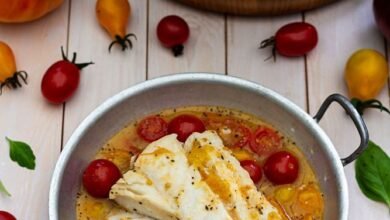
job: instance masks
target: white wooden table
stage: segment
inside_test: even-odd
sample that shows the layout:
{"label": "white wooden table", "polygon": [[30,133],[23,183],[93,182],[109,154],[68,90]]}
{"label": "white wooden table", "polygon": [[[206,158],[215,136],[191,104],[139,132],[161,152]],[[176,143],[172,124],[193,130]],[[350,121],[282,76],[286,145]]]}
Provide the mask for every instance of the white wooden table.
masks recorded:
{"label": "white wooden table", "polygon": [[[14,50],[18,68],[29,72],[29,85],[16,91],[5,90],[0,98],[0,178],[13,196],[11,197],[0,196],[0,209],[12,212],[19,220],[41,220],[48,219],[48,194],[51,175],[61,150],[72,132],[86,115],[106,99],[114,94],[139,82],[169,73],[202,71],[222,73],[249,79],[279,92],[313,115],[327,96],[336,92],[347,95],[343,77],[343,70],[346,60],[353,51],[362,48],[373,48],[386,55],[386,43],[374,24],[371,5],[372,0],[347,0],[318,10],[281,17],[251,18],[218,15],[193,9],[165,0],[130,0],[133,10],[128,30],[138,36],[132,51],[121,52],[117,47],[108,55],[107,47],[110,41],[109,37],[98,24],[95,15],[95,0],[67,0],[60,9],[41,20],[27,24],[15,25],[0,25],[0,40],[7,42]],[[92,60],[97,63],[83,70],[79,89],[75,96],[66,104],[58,106],[50,105],[43,99],[40,89],[41,79],[46,69],[54,62],[60,59],[60,45],[65,45],[69,52],[78,52],[78,60],[84,62]],[[312,23],[317,27],[320,39],[317,48],[305,57],[290,59],[279,57],[277,62],[263,61],[271,51],[257,49],[260,41],[272,35],[281,26],[289,22],[303,20]],[[170,51],[161,46],[156,37],[156,25],[161,18],[170,14],[181,15],[189,24],[191,29],[191,36],[185,47],[184,56],[174,58]],[[355,129],[350,121],[339,107],[332,107],[320,124],[332,139],[340,155],[345,156],[355,148],[359,141]],[[373,219],[377,220],[390,219],[389,211],[386,206],[369,200],[360,192],[354,177],[354,165],[349,165],[345,169],[350,191],[350,206],[349,219]],[[8,155],[9,151],[4,136],[30,143],[37,157],[37,166],[35,171],[24,169],[11,162]],[[390,116],[373,110],[366,112],[364,116],[370,131],[371,139],[382,146],[390,154]],[[389,105],[389,91],[387,86],[379,97],[388,108]]]}

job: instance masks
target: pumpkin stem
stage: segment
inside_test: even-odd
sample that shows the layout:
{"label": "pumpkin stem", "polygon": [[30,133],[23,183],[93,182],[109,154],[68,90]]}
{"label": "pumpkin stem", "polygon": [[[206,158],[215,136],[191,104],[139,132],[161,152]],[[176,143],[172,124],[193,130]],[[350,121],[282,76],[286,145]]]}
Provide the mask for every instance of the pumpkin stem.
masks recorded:
{"label": "pumpkin stem", "polygon": [[354,98],[350,100],[352,101],[351,102],[357,110],[360,115],[363,115],[365,109],[372,108],[379,109],[381,112],[384,111],[390,114],[390,110],[385,107],[379,100],[373,99],[368,100],[364,101],[359,100],[359,99]]}
{"label": "pumpkin stem", "polygon": [[111,49],[113,45],[118,44],[122,47],[122,51],[124,51],[128,48],[131,49],[133,48],[133,44],[131,40],[130,41],[130,37],[133,37],[136,41],[137,39],[136,34],[130,33],[123,37],[123,38],[118,35],[115,36],[115,40],[109,45],[109,52],[111,52]]}
{"label": "pumpkin stem", "polygon": [[264,40],[260,43],[259,49],[263,49],[269,46],[272,46],[272,55],[265,59],[264,61],[266,61],[272,58],[274,59],[274,62],[276,62],[276,54],[275,41],[275,37],[273,36],[269,38]]}

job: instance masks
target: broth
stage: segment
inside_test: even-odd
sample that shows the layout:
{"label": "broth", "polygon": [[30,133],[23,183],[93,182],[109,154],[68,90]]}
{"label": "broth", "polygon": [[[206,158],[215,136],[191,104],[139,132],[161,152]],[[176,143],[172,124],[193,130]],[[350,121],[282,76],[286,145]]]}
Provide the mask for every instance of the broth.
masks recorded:
{"label": "broth", "polygon": [[[299,172],[298,177],[292,184],[276,185],[272,183],[263,175],[262,180],[256,185],[260,190],[275,207],[284,215],[285,219],[298,220],[318,220],[323,219],[323,213],[324,205],[323,196],[320,190],[318,182],[312,169],[302,153],[293,141],[279,132],[269,124],[257,117],[242,112],[221,107],[199,106],[192,106],[165,110],[157,114],[168,122],[173,118],[181,114],[189,114],[194,115],[201,119],[206,125],[206,129],[215,130],[219,122],[228,120],[236,122],[248,128],[253,132],[257,127],[266,127],[276,131],[280,139],[281,145],[279,150],[284,150],[293,154],[299,160]],[[149,143],[138,136],[137,132],[138,120],[125,127],[110,139],[106,143],[96,155],[94,159],[107,159],[116,164],[122,173],[127,172],[130,168],[130,160],[133,155],[142,151]],[[108,199],[96,199],[91,196],[81,187],[77,197],[77,220],[84,220],[90,219],[97,220],[104,220],[111,211],[119,207],[115,202]],[[251,157],[258,162],[262,166],[268,156],[259,156],[251,151],[248,146],[242,147],[246,153],[250,153]],[[217,130],[224,141],[223,134],[223,126]],[[226,146],[232,148],[234,155],[239,155],[240,153],[235,154],[236,149],[231,146]]]}

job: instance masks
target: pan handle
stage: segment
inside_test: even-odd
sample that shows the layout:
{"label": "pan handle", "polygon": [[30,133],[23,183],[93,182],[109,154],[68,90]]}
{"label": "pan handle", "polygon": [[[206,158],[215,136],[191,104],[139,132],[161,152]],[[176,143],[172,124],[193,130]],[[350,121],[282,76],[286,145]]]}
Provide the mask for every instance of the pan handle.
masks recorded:
{"label": "pan handle", "polygon": [[361,141],[359,146],[352,154],[345,158],[341,159],[343,166],[347,165],[356,159],[366,148],[369,140],[369,136],[367,128],[361,116],[355,108],[347,98],[339,94],[332,94],[322,104],[314,118],[318,122],[319,122],[328,108],[332,102],[336,102],[342,106],[346,112],[350,117],[354,123],[357,129],[360,136]]}

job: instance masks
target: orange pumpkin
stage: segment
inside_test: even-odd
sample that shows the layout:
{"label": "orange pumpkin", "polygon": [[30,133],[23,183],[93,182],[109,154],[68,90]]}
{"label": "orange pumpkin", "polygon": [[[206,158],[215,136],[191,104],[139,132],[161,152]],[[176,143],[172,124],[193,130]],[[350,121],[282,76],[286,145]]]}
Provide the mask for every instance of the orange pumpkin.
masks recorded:
{"label": "orange pumpkin", "polygon": [[31,21],[39,18],[43,16],[57,8],[62,4],[64,0],[0,0],[0,22],[5,23],[19,23]]}

